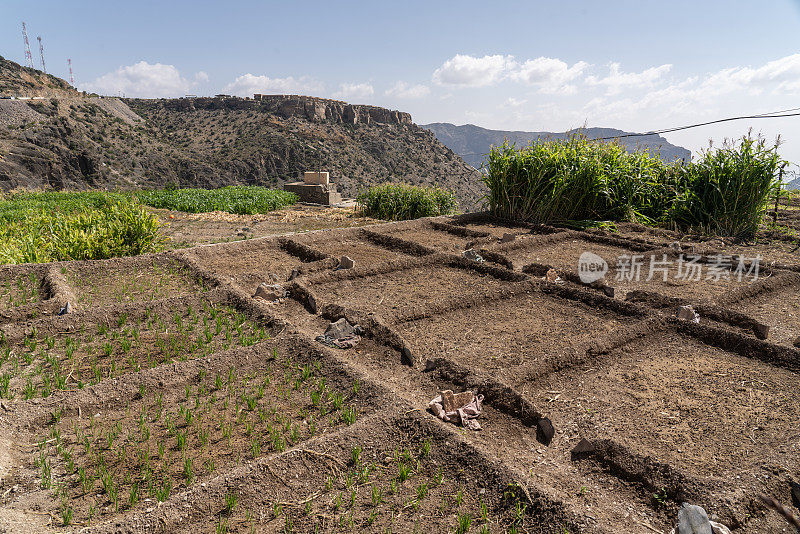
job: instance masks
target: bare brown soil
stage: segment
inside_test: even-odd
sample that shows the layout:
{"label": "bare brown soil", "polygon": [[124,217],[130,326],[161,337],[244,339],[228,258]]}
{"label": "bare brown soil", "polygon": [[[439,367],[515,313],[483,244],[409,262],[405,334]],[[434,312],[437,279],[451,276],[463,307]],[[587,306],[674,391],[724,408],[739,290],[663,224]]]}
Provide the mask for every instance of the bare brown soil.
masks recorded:
{"label": "bare brown soil", "polygon": [[576,357],[585,351],[588,345],[624,324],[624,319],[611,312],[594,309],[582,304],[553,298],[539,293],[527,293],[514,298],[486,302],[473,307],[449,311],[422,319],[397,325],[397,329],[414,349],[432,358],[446,358],[460,364],[484,371],[523,393],[527,393],[530,377],[535,376],[553,360]]}
{"label": "bare brown soil", "polygon": [[[4,268],[0,280],[0,526],[7,531],[168,532],[600,532],[669,533],[681,502],[698,503],[737,533],[788,532],[786,521],[759,503],[758,493],[767,493],[791,508],[788,481],[798,480],[799,352],[791,344],[800,333],[795,265],[784,255],[758,282],[615,282],[613,269],[618,255],[677,253],[668,244],[721,249],[709,239],[623,225],[614,232],[515,226],[472,215],[241,240],[135,258]],[[480,432],[468,431],[428,414],[427,403],[442,389],[470,389],[485,395]],[[613,268],[606,279],[618,289],[613,298],[577,280],[577,257],[586,249],[602,255]],[[366,332],[356,347],[339,351],[313,340],[340,316],[361,324]],[[291,296],[271,303],[250,296],[261,282],[284,284]],[[790,242],[765,234],[746,250],[766,255]],[[699,326],[674,318],[682,303],[695,304],[702,316]],[[467,245],[485,252],[483,265],[460,257]],[[558,284],[541,279],[550,266],[563,276]],[[337,269],[341,254],[355,259],[355,269]],[[766,341],[755,337],[758,324],[771,326]],[[583,438],[591,445],[580,455],[570,453]],[[62,317],[55,313],[68,299],[74,308]],[[541,433],[546,418],[554,427],[552,438]],[[512,242],[499,242],[504,233],[518,234]]]}
{"label": "bare brown soil", "polygon": [[420,224],[416,221],[412,224],[402,224],[388,229],[387,233],[395,237],[417,243],[427,247],[436,249],[443,252],[459,254],[467,248],[467,244],[474,240],[474,237],[465,236],[461,236],[445,231],[436,229],[427,224]]}
{"label": "bare brown soil", "polygon": [[376,245],[367,240],[357,232],[337,232],[330,236],[324,232],[305,235],[292,236],[293,240],[319,251],[324,254],[338,259],[342,256],[347,256],[358,260],[359,264],[373,266],[383,263],[392,262],[407,257],[404,253],[387,249]]}
{"label": "bare brown soil", "polygon": [[240,215],[221,212],[200,213],[194,214],[158,209],[152,209],[165,224],[164,231],[173,247],[184,247],[210,243],[229,242],[268,236],[305,232],[324,229],[353,227],[373,224],[380,221],[357,215],[353,208],[330,208],[319,206],[298,205],[264,214]]}

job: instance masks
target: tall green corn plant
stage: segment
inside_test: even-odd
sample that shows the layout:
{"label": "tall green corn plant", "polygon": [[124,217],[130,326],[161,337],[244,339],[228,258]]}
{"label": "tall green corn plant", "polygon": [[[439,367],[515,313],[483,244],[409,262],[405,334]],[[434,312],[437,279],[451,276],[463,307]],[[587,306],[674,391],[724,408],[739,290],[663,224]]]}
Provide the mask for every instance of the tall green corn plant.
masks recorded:
{"label": "tall green corn plant", "polygon": [[579,135],[575,135],[566,140],[549,140],[538,142],[520,150],[505,143],[499,147],[493,147],[488,156],[484,181],[489,190],[488,197],[490,210],[500,217],[542,223],[557,223],[580,224],[589,221],[612,220],[652,220],[664,212],[662,206],[670,196],[664,181],[668,169],[659,159],[642,152],[630,154],[619,144],[595,142]]}
{"label": "tall green corn plant", "polygon": [[768,146],[763,138],[752,138],[749,133],[737,142],[726,142],[720,149],[711,149],[703,153],[697,162],[687,168],[682,180],[685,189],[676,202],[670,218],[680,227],[742,239],[752,238],[755,234],[767,208],[770,198],[779,191],[780,186],[778,174],[780,167],[785,163],[778,154],[778,142]]}

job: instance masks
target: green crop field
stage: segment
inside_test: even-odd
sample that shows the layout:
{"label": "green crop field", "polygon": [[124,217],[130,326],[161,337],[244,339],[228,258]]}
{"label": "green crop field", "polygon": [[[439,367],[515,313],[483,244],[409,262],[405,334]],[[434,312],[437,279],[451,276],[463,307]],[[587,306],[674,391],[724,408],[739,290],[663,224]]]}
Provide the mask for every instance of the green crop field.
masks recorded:
{"label": "green crop field", "polygon": [[163,244],[158,218],[129,196],[104,192],[43,192],[39,193],[19,193],[6,196],[0,202],[0,263],[13,263],[44,262],[64,260],[100,259],[118,256],[134,255],[159,250]]}
{"label": "green crop field", "polygon": [[135,196],[144,204],[154,207],[194,213],[217,211],[222,211],[237,214],[248,214],[265,213],[295,204],[298,200],[295,193],[255,186],[231,186],[218,189],[203,189],[195,188],[164,190],[138,191]]}

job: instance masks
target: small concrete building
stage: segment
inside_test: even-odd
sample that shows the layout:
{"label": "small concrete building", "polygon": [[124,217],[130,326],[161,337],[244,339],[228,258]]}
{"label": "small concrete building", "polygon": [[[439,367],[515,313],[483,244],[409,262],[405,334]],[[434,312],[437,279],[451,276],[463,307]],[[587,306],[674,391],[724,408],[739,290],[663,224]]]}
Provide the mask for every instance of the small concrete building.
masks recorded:
{"label": "small concrete building", "polygon": [[329,205],[338,204],[342,202],[342,196],[337,190],[335,184],[330,183],[329,172],[324,172],[308,171],[303,173],[303,180],[284,184],[284,190],[297,194],[301,202]]}

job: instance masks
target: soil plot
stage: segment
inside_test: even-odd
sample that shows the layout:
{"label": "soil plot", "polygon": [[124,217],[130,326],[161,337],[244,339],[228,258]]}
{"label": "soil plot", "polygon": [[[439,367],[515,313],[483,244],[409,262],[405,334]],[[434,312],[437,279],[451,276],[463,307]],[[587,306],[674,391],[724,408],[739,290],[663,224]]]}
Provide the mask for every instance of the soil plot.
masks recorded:
{"label": "soil plot", "polygon": [[72,522],[82,523],[166,500],[181,489],[231,468],[245,460],[280,452],[337,427],[353,424],[362,408],[355,399],[357,388],[343,391],[334,383],[328,381],[322,363],[316,359],[303,364],[280,347],[264,345],[256,347],[261,365],[255,367],[232,363],[227,369],[201,370],[198,376],[185,376],[185,387],[149,390],[144,384],[125,406],[104,406],[97,414],[81,417],[79,413],[56,411],[30,460],[40,475],[39,485],[44,490],[55,489],[60,495],[60,514],[69,513]]}
{"label": "soil plot", "polygon": [[409,257],[401,252],[387,249],[373,244],[350,234],[330,233],[323,233],[310,236],[292,236],[293,240],[306,245],[322,253],[338,259],[345,255],[356,261],[356,265],[375,265]]}
{"label": "soil plot", "polygon": [[508,283],[488,275],[470,269],[431,264],[385,273],[312,283],[312,289],[324,303],[336,303],[347,308],[377,313],[387,320],[392,320],[408,309],[422,307],[439,299],[460,294],[474,296],[484,295],[488,297],[499,288]]}
{"label": "soil plot", "polygon": [[770,342],[786,345],[792,345],[800,336],[800,286],[789,286],[772,292],[767,292],[739,302],[729,307],[735,310],[745,314],[770,327],[769,338]]}
{"label": "soil plot", "polygon": [[79,329],[61,331],[58,324],[46,321],[35,324],[31,333],[14,342],[0,338],[0,399],[47,397],[60,390],[78,389],[97,384],[104,380],[158,366],[168,362],[210,355],[217,351],[237,347],[247,347],[270,337],[270,330],[253,322],[235,308],[200,298],[188,298],[183,301],[175,300],[168,305],[127,313],[105,314],[95,322],[84,323]]}
{"label": "soil plot", "polygon": [[443,314],[396,325],[396,329],[411,345],[413,350],[423,358],[447,358],[461,365],[484,371],[513,387],[523,391],[531,376],[537,376],[560,361],[582,355],[590,343],[607,335],[625,322],[625,318],[601,309],[594,309],[577,302],[565,301],[536,292],[505,299],[489,301],[474,307],[449,311]]}
{"label": "soil plot", "polygon": [[475,240],[475,237],[469,237],[461,236],[442,230],[438,230],[427,224],[418,224],[418,225],[386,231],[382,229],[375,230],[406,241],[410,241],[435,250],[446,253],[461,253],[471,241]]}
{"label": "soil plot", "polygon": [[734,289],[741,288],[757,280],[761,273],[744,266],[737,272],[738,262],[723,258],[716,262],[701,262],[698,256],[686,254],[682,256],[633,251],[622,247],[602,244],[582,239],[570,239],[565,241],[509,251],[504,254],[517,264],[523,262],[550,266],[562,271],[580,275],[581,255],[588,252],[600,257],[606,262],[607,272],[604,278],[607,284],[617,288],[619,298],[624,298],[628,292],[638,290],[654,292],[667,296],[690,300],[714,302]]}
{"label": "soil plot", "polygon": [[301,259],[287,252],[276,239],[251,241],[195,248],[188,255],[207,271],[215,273],[224,279],[230,279],[244,290],[250,294],[254,293],[259,284],[265,282],[269,284],[286,281],[294,267],[302,263]]}
{"label": "soil plot", "polygon": [[62,268],[62,272],[66,277],[67,281],[75,290],[78,308],[90,308],[98,306],[136,302],[146,302],[169,297],[186,295],[195,291],[198,287],[185,266],[167,257],[144,257],[81,262]]}
{"label": "soil plot", "polygon": [[9,311],[28,304],[32,304],[43,300],[47,297],[42,286],[42,277],[37,272],[29,272],[29,273],[16,276],[7,276],[0,279],[0,310]]}
{"label": "soil plot", "polygon": [[615,440],[644,456],[654,456],[660,463],[672,465],[697,478],[716,477],[734,481],[736,488],[751,484],[758,492],[777,480],[772,474],[784,471],[796,473],[800,465],[800,446],[795,439],[800,411],[800,377],[795,373],[721,350],[681,336],[662,334],[632,343],[598,361],[552,374],[535,383],[531,391],[535,402],[545,402],[556,393],[560,397],[548,405],[554,424],[570,432]]}

